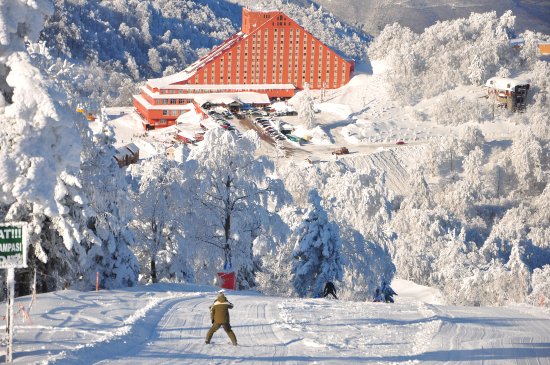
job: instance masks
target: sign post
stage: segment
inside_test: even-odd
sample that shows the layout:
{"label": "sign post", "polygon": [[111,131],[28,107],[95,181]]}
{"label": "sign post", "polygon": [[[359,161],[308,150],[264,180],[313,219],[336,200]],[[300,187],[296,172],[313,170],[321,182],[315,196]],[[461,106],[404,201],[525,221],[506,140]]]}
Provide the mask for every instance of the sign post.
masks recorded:
{"label": "sign post", "polygon": [[14,295],[15,279],[14,268],[22,268],[27,266],[27,227],[25,222],[14,222],[12,223],[0,223],[0,268],[7,269],[6,282],[7,293],[6,304],[6,331],[8,344],[6,350],[5,363],[12,363],[13,351],[13,313]]}

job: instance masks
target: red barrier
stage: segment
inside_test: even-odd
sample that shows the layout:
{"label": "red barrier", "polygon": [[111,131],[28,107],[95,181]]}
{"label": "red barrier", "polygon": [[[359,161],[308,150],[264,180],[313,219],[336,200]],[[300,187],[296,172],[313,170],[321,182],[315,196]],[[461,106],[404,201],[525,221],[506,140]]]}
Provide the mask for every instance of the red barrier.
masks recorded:
{"label": "red barrier", "polygon": [[220,278],[221,282],[221,287],[225,289],[229,289],[234,290],[236,289],[236,277],[235,272],[218,272],[218,277]]}

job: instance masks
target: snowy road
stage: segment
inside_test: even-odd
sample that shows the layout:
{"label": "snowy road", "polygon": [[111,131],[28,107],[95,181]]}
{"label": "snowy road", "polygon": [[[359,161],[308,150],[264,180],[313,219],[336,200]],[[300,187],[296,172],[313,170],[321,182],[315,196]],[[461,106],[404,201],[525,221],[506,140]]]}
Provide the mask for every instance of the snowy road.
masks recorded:
{"label": "snowy road", "polygon": [[547,311],[531,307],[480,308],[476,307],[453,307],[422,303],[403,294],[395,304],[352,302],[321,299],[290,299],[263,296],[248,292],[230,292],[227,297],[236,306],[231,312],[232,325],[240,346],[232,346],[223,329],[217,332],[209,346],[203,341],[210,324],[208,308],[216,295],[211,287],[160,285],[118,291],[88,292],[66,291],[41,295],[31,313],[32,325],[19,322],[15,333],[14,362],[22,364],[243,364],[385,364],[389,363],[468,364],[550,364],[550,317]]}

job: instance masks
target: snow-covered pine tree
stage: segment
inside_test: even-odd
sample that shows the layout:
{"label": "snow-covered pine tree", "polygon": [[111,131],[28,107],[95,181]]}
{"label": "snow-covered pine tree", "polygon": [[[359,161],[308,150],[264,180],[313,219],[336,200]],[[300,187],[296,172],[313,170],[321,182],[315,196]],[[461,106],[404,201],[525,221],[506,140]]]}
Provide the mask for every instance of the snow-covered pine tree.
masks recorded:
{"label": "snow-covered pine tree", "polygon": [[114,136],[112,128],[105,124],[98,122],[101,128],[93,133],[86,133],[83,137],[83,148],[80,178],[82,182],[83,195],[87,200],[87,206],[78,213],[83,218],[81,223],[84,239],[82,245],[86,253],[86,262],[80,269],[84,283],[89,289],[95,281],[95,272],[99,273],[100,282],[102,287],[111,288],[134,285],[137,281],[139,270],[138,262],[129,247],[133,242],[133,236],[128,228],[130,205],[125,177],[125,171],[118,166],[113,157],[116,152],[114,146]]}
{"label": "snow-covered pine tree", "polygon": [[532,287],[532,291],[528,298],[530,303],[534,305],[541,306],[550,307],[550,265],[546,265],[541,268],[538,268],[533,271],[531,283]]}
{"label": "snow-covered pine tree", "polygon": [[[39,274],[39,280],[49,280],[49,285],[38,289],[45,291],[55,289],[64,282],[63,276],[68,265],[74,267],[73,242],[79,242],[79,230],[64,216],[70,211],[65,202],[67,186],[78,186],[78,174],[80,163],[81,142],[78,130],[77,114],[67,108],[64,95],[51,81],[44,77],[44,72],[35,66],[26,49],[26,42],[37,40],[45,18],[52,13],[53,9],[50,2],[42,0],[31,2],[17,0],[11,2],[0,14],[1,29],[0,34],[0,122],[2,129],[0,136],[0,184],[2,188],[0,195],[0,212],[2,221],[24,221],[29,223],[29,261],[32,266],[36,259],[59,271]],[[24,276],[17,281],[26,287],[31,276],[24,269],[15,273]]]}
{"label": "snow-covered pine tree", "polygon": [[292,254],[295,259],[293,271],[293,285],[298,295],[302,297],[309,296],[321,293],[325,283],[329,281],[342,280],[342,262],[340,254],[341,244],[338,226],[334,223],[329,221],[326,213],[321,204],[321,198],[316,190],[310,190],[309,197],[310,209],[306,214],[302,223],[295,232],[291,240],[296,242],[294,250]]}
{"label": "snow-covered pine tree", "polygon": [[484,81],[485,75],[485,68],[484,64],[482,60],[478,55],[474,55],[474,56],[468,69],[468,78],[473,85],[480,85]]}
{"label": "snow-covered pine tree", "polygon": [[302,92],[302,95],[300,99],[298,110],[298,114],[300,119],[304,124],[305,128],[311,129],[315,127],[315,112],[314,101],[308,83],[306,83]]}

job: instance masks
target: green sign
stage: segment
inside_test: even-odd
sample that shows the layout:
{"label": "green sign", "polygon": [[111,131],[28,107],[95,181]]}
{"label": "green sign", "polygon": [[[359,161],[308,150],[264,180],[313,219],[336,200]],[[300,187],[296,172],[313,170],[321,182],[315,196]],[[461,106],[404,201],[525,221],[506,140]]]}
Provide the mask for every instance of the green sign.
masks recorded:
{"label": "green sign", "polygon": [[26,223],[16,222],[12,223],[0,223],[0,268],[19,268],[26,267],[27,249],[27,239]]}

